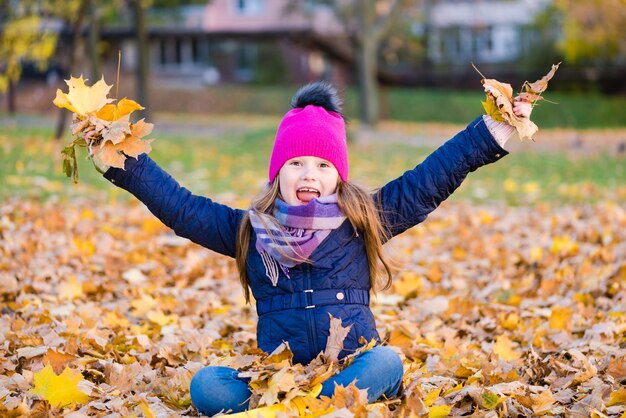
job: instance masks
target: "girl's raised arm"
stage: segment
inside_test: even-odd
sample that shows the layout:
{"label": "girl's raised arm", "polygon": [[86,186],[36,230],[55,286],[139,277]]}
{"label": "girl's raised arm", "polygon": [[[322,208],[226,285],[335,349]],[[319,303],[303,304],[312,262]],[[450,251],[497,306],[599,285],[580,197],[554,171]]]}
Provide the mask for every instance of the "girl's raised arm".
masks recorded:
{"label": "girl's raised arm", "polygon": [[496,161],[509,153],[494,140],[483,119],[479,117],[427,157],[423,162],[401,176],[385,185],[375,197],[382,209],[382,219],[392,236],[397,235],[425,220],[429,213],[435,209],[459,187],[468,174],[482,166]]}
{"label": "girl's raised arm", "polygon": [[104,173],[104,177],[119,187],[130,192],[146,205],[151,212],[178,235],[187,238],[196,243],[217,252],[228,256],[235,257],[236,238],[238,226],[244,211],[235,209],[214,202],[210,199],[194,195],[188,190],[180,185],[166,172],[162,169],[146,154],[141,154],[138,159],[126,158],[125,169],[110,168]]}

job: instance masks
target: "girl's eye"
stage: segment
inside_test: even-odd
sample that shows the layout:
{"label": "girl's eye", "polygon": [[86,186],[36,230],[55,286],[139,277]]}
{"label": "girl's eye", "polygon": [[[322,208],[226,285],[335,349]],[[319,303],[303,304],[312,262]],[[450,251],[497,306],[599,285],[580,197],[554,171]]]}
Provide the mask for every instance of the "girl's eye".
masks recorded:
{"label": "girl's eye", "polygon": [[324,168],[328,168],[331,166],[327,163],[320,163],[320,167]]}
{"label": "girl's eye", "polygon": [[301,164],[301,162],[297,160],[293,161],[292,161],[288,164],[295,166],[300,166]]}

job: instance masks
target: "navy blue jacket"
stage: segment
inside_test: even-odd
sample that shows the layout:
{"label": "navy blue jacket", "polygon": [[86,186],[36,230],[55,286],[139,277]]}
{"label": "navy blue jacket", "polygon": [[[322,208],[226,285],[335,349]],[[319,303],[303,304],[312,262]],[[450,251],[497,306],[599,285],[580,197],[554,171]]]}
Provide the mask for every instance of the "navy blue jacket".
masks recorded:
{"label": "navy blue jacket", "polygon": [[[277,287],[272,286],[255,245],[254,232],[250,246],[247,271],[259,318],[257,326],[258,345],[264,351],[271,352],[283,341],[288,341],[293,352],[295,362],[306,363],[324,350],[329,333],[329,313],[343,321],[343,325],[352,325],[339,357],[347,355],[359,347],[359,338],[380,340],[369,304],[370,289],[369,270],[362,234],[355,234],[350,222],[346,221],[328,236],[311,255],[312,264],[304,263],[290,269],[288,278],[280,271]],[[393,237],[419,223],[457,188],[469,173],[486,164],[494,162],[508,153],[493,140],[481,117],[477,119],[464,130],[441,146],[416,167],[384,186],[375,198],[382,207],[384,223]],[[127,158],[125,170],[110,168],[104,176],[118,186],[129,191],[145,204],[152,213],[179,235],[212,250],[231,257],[235,256],[236,236],[244,211],[221,205],[207,198],[194,195],[180,185],[145,154],[137,159]]]}

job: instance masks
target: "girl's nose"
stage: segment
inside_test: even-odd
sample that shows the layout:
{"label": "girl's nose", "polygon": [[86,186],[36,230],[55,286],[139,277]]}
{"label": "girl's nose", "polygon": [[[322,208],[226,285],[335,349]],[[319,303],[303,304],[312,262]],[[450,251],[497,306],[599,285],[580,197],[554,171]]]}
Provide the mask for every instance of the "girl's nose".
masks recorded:
{"label": "girl's nose", "polygon": [[314,167],[306,167],[306,165],[302,173],[302,178],[306,180],[314,180],[316,177],[316,172]]}

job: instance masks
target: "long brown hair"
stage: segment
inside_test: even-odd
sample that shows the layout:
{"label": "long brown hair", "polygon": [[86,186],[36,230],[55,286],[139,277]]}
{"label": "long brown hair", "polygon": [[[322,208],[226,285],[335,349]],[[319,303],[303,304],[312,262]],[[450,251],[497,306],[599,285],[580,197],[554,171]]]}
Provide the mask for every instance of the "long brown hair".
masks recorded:
{"label": "long brown hair", "polygon": [[[362,234],[364,240],[367,258],[370,271],[370,282],[372,291],[376,293],[378,281],[386,276],[381,289],[388,289],[392,282],[392,273],[391,268],[383,252],[382,246],[390,237],[389,232],[385,229],[381,220],[380,212],[376,206],[370,194],[360,187],[352,183],[339,181],[337,188],[337,199],[340,210],[344,213],[356,231]],[[252,231],[252,226],[247,211],[240,224],[237,237],[236,248],[236,262],[246,302],[250,303],[250,295],[249,280],[246,267],[248,254]],[[261,191],[252,201],[251,210],[271,214],[274,207],[275,198],[280,197],[280,189],[278,176],[274,181]]]}

